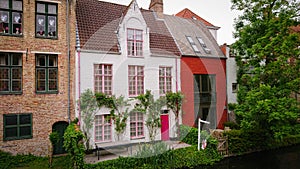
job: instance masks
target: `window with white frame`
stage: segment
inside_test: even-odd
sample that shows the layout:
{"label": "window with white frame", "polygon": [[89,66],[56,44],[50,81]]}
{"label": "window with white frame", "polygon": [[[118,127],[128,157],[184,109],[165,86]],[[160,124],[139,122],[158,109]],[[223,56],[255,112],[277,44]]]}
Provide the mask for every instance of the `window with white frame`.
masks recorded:
{"label": "window with white frame", "polygon": [[199,50],[191,36],[186,36],[186,37],[193,49],[195,53],[200,53],[200,50]]}
{"label": "window with white frame", "polygon": [[127,29],[127,52],[128,56],[143,56],[143,32],[142,30],[134,29]]}
{"label": "window with white frame", "polygon": [[112,127],[110,115],[96,115],[95,118],[95,142],[106,142],[111,141],[112,137]]}
{"label": "window with white frame", "polygon": [[106,93],[104,94],[112,95],[112,65],[106,64],[95,64],[94,67],[94,91],[97,92]]}
{"label": "window with white frame", "polygon": [[23,16],[22,18],[23,12],[23,1],[21,0],[0,0],[0,34],[11,35],[22,35],[22,24]]}
{"label": "window with white frame", "polygon": [[144,119],[143,114],[144,113],[134,112],[130,114],[130,136],[132,139],[144,137]]}
{"label": "window with white frame", "polygon": [[160,94],[163,95],[167,93],[172,91],[172,76],[171,67],[159,67],[159,84]]}
{"label": "window with white frame", "polygon": [[128,66],[128,72],[129,90],[129,96],[136,96],[144,93],[144,67],[142,66]]}
{"label": "window with white frame", "polygon": [[197,39],[202,47],[206,53],[211,53],[211,51],[207,46],[201,37],[197,37]]}
{"label": "window with white frame", "polygon": [[22,91],[22,54],[18,53],[4,53],[0,52],[0,94],[10,94],[21,93]]}

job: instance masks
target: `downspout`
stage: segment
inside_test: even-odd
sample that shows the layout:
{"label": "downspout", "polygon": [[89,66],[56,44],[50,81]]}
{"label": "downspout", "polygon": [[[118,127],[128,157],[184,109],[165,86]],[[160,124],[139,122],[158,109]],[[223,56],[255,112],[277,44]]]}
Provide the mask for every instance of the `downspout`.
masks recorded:
{"label": "downspout", "polygon": [[71,95],[70,86],[70,38],[69,17],[69,0],[67,0],[66,3],[67,3],[66,6],[66,28],[67,32],[66,36],[67,40],[67,44],[68,54],[67,52],[68,58],[68,120],[69,124],[71,123],[71,119],[70,106],[70,102],[71,98],[70,100]]}
{"label": "downspout", "polygon": [[80,47],[77,51],[78,55],[77,58],[78,56],[78,66],[77,64],[78,68],[78,118],[80,126],[81,124],[81,98],[80,100],[81,96],[81,90],[80,92],[81,88],[81,79],[80,72],[81,74],[80,69]]}

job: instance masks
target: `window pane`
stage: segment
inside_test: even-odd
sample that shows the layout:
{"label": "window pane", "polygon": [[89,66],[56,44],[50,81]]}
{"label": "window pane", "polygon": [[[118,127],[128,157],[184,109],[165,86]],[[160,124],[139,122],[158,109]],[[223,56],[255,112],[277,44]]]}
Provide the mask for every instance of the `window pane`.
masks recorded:
{"label": "window pane", "polygon": [[129,29],[127,31],[127,38],[130,40],[134,40],[134,31],[135,30]]}
{"label": "window pane", "polygon": [[5,66],[9,65],[8,54],[0,53],[0,66]]}
{"label": "window pane", "polygon": [[8,115],[3,117],[5,117],[5,126],[12,125],[17,125],[17,115]]}
{"label": "window pane", "polygon": [[193,39],[189,36],[187,38],[190,43],[194,43]]}
{"label": "window pane", "polygon": [[22,114],[24,115],[19,115],[19,122],[21,125],[24,124],[31,124],[31,115],[29,114]]}
{"label": "window pane", "polygon": [[5,134],[6,138],[15,137],[19,136],[17,134],[17,127],[13,127],[11,128],[5,128]]}
{"label": "window pane", "polygon": [[17,54],[13,54],[12,57],[12,65],[17,66],[21,66],[22,64],[22,62],[21,55]]}
{"label": "window pane", "polygon": [[142,31],[140,30],[136,30],[136,40],[142,40]]}
{"label": "window pane", "polygon": [[36,27],[37,35],[42,36],[46,35],[45,34],[45,16],[43,15],[37,15],[36,18]]}
{"label": "window pane", "polygon": [[9,9],[9,0],[0,0],[0,8]]}
{"label": "window pane", "polygon": [[48,36],[56,36],[56,16],[48,16]]}
{"label": "window pane", "polygon": [[0,79],[3,80],[9,80],[9,69],[7,68],[0,68]]}
{"label": "window pane", "polygon": [[56,5],[50,5],[49,3],[48,8],[48,13],[51,14],[56,14],[57,12]]}
{"label": "window pane", "polygon": [[22,11],[22,1],[17,0],[13,0],[13,9],[16,10]]}
{"label": "window pane", "polygon": [[209,91],[208,87],[209,89],[208,82],[208,76],[206,75],[202,75],[201,78],[202,82],[201,80],[202,90],[202,92],[208,92]]}
{"label": "window pane", "polygon": [[40,13],[45,13],[45,4],[37,3],[37,12]]}
{"label": "window pane", "polygon": [[31,127],[30,126],[26,126],[24,127],[20,127],[20,137],[25,136],[30,136],[31,134]]}
{"label": "window pane", "polygon": [[45,69],[38,69],[37,72],[37,91],[45,91],[46,89],[46,85],[45,87],[46,81],[46,74]]}
{"label": "window pane", "polygon": [[1,19],[0,21],[2,22],[6,22],[5,23],[9,21],[9,12],[5,11],[0,11],[0,15]]}
{"label": "window pane", "polygon": [[37,57],[37,61],[36,66],[46,66],[46,56],[44,55],[40,55],[38,56]]}
{"label": "window pane", "polygon": [[57,58],[58,57],[54,56],[49,55],[49,66],[53,67],[57,67]]}

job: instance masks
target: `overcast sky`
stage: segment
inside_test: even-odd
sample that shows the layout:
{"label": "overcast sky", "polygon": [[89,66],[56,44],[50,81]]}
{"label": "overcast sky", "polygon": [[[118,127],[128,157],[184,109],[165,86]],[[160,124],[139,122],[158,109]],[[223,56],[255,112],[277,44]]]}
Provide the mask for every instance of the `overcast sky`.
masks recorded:
{"label": "overcast sky", "polygon": [[[219,45],[226,43],[231,44],[235,41],[232,36],[234,20],[237,16],[238,11],[231,11],[231,0],[163,0],[164,4],[164,13],[172,15],[177,13],[186,8],[190,9],[192,11],[209,22],[216,26],[221,27],[218,31],[218,37],[217,41]],[[139,7],[146,9],[148,9],[151,0],[137,0]],[[128,5],[132,0],[101,0],[105,1],[124,5]]]}

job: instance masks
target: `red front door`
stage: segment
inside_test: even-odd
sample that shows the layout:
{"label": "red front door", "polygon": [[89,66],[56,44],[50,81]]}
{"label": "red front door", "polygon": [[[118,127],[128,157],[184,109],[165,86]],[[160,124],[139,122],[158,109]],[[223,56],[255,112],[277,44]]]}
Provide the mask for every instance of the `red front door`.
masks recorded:
{"label": "red front door", "polygon": [[167,114],[162,114],[161,117],[161,140],[165,141],[168,140],[169,140],[169,115]]}

